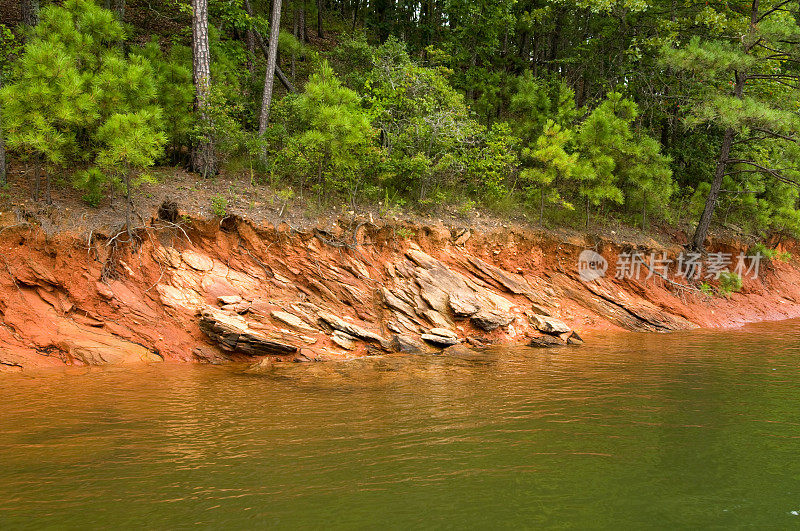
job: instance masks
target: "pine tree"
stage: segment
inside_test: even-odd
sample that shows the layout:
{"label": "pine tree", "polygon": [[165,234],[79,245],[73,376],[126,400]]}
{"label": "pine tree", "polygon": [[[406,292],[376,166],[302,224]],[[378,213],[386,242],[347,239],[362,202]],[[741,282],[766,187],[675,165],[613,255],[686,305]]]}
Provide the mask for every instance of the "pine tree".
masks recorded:
{"label": "pine tree", "polygon": [[586,199],[586,216],[588,229],[591,206],[598,206],[606,202],[624,204],[626,197],[623,188],[629,191],[627,199],[632,199],[631,191],[642,193],[643,223],[648,203],[664,204],[668,201],[673,189],[669,159],[661,155],[658,143],[645,135],[636,135],[631,127],[638,114],[638,109],[635,103],[616,92],[611,92],[603,103],[593,110],[580,127],[577,137],[577,146],[581,155],[580,168],[576,173],[582,181],[580,192]]}
{"label": "pine tree", "polygon": [[98,129],[96,137],[103,147],[98,154],[96,161],[99,167],[114,177],[120,178],[126,198],[125,219],[129,236],[133,237],[131,220],[132,204],[132,190],[135,183],[133,179],[134,173],[152,165],[160,154],[166,138],[160,128],[160,109],[153,107],[133,112],[115,113]]}
{"label": "pine tree", "polygon": [[217,163],[214,145],[213,130],[214,126],[211,122],[211,78],[208,20],[208,0],[192,0],[192,41],[193,63],[193,80],[195,87],[195,109],[199,123],[198,132],[192,155],[192,169],[205,177],[212,176],[217,173]]}
{"label": "pine tree", "polygon": [[572,210],[572,205],[563,199],[556,185],[558,180],[568,180],[573,178],[574,173],[578,166],[578,154],[566,152],[573,138],[573,132],[568,129],[564,129],[552,120],[548,120],[545,124],[542,132],[533,147],[523,149],[522,156],[528,165],[520,174],[520,178],[524,185],[529,198],[535,194],[538,195],[540,208],[539,217],[540,224],[543,222],[545,203],[560,204]]}
{"label": "pine tree", "polygon": [[[124,37],[123,29],[112,13],[86,0],[67,0],[62,7],[50,6],[41,11],[41,18],[15,67],[14,81],[0,91],[9,146],[33,166],[32,193],[35,201],[39,199],[41,173],[45,175],[45,199],[50,202],[50,175],[53,170],[76,164],[102,162],[110,170],[107,156],[103,155],[109,144],[108,130],[110,123],[120,123],[121,117],[138,114],[151,116],[146,128],[141,121],[129,123],[129,140],[135,133],[137,142],[125,147],[133,160],[137,149],[149,150],[148,143],[138,140],[146,135],[161,143],[160,110],[156,103],[156,83],[152,68],[145,58],[134,55],[125,58],[117,45]],[[87,181],[98,187],[109,186],[110,180],[96,179]],[[137,123],[143,128],[140,132],[131,131]],[[137,167],[141,159],[130,164]]]}
{"label": "pine tree", "polygon": [[[721,141],[713,177],[704,208],[692,241],[692,246],[699,251],[703,249],[725,177],[730,175],[737,176],[755,172],[788,184],[796,184],[783,168],[795,168],[800,161],[796,147],[800,125],[796,106],[800,77],[796,69],[800,47],[800,31],[795,14],[787,9],[791,2],[776,0],[751,0],[745,7],[723,4],[714,7],[720,26],[717,38],[694,37],[685,45],[676,49],[668,48],[663,51],[664,63],[673,69],[688,73],[695,82],[689,98],[693,108],[687,119],[687,126],[710,126],[721,132]],[[758,149],[764,143],[779,147],[782,154],[778,161],[765,156],[772,150]]]}
{"label": "pine tree", "polygon": [[354,199],[370,169],[374,165],[376,150],[374,146],[375,132],[357,94],[342,85],[327,61],[323,61],[319,69],[310,77],[303,93],[291,99],[289,103],[289,136],[274,165],[281,173],[306,175],[311,178],[318,193],[323,194],[328,185],[348,193]]}

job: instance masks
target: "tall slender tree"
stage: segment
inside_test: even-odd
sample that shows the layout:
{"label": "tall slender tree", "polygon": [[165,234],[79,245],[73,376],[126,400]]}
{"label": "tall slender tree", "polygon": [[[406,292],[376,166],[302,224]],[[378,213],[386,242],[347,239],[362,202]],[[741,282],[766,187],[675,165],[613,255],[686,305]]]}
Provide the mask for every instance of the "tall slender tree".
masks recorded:
{"label": "tall slender tree", "polygon": [[323,0],[317,0],[317,33],[319,38],[324,38],[323,20],[324,2]]}
{"label": "tall slender tree", "polygon": [[693,110],[687,121],[691,125],[711,126],[722,132],[721,143],[708,196],[691,244],[694,249],[702,251],[725,178],[755,173],[786,183],[797,185],[797,167],[800,160],[797,145],[800,134],[800,120],[797,114],[796,104],[800,89],[800,77],[796,69],[800,55],[800,29],[794,14],[789,10],[790,0],[752,0],[744,7],[721,7],[727,23],[723,25],[720,38],[704,40],[695,36],[684,48],[664,50],[665,59],[668,66],[691,74],[696,81]]}
{"label": "tall slender tree", "polygon": [[266,71],[262,97],[262,105],[259,118],[259,135],[264,135],[267,129],[269,120],[269,114],[273,93],[274,81],[277,58],[279,31],[280,33],[281,0],[273,0],[272,10],[272,14],[270,22],[270,33]]}
{"label": "tall slender tree", "polygon": [[192,41],[193,63],[193,80],[195,87],[195,109],[199,123],[199,134],[192,155],[192,169],[205,177],[216,174],[216,159],[213,140],[213,127],[209,111],[211,86],[210,79],[210,58],[208,24],[208,0],[192,0]]}
{"label": "tall slender tree", "polygon": [[[275,66],[278,60],[278,39],[281,29],[281,0],[272,0],[272,15],[269,26],[269,47],[267,57],[267,72],[264,77],[264,91],[261,97],[261,112],[258,118],[258,134],[262,136],[267,132],[267,127],[269,124],[269,109],[272,102],[272,90],[275,84]],[[266,149],[262,152],[262,157],[266,157]]]}

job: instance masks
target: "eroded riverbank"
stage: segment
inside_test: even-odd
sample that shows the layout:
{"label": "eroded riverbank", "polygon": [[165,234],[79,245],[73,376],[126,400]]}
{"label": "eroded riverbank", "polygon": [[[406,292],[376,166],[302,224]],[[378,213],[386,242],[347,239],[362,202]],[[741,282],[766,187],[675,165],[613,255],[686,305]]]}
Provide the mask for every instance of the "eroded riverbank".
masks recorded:
{"label": "eroded riverbank", "polygon": [[[689,286],[657,278],[613,278],[613,273],[588,283],[580,280],[577,269],[578,255],[585,249],[597,250],[611,265],[632,248],[623,242],[582,238],[567,239],[517,228],[505,228],[482,234],[456,227],[360,222],[297,231],[287,224],[260,227],[237,217],[209,220],[183,218],[177,223],[154,220],[129,243],[126,234],[107,235],[92,233],[86,238],[64,233],[49,237],[35,224],[8,225],[0,234],[0,368],[7,370],[68,364],[95,365],[169,361],[216,363],[244,361],[268,367],[274,362],[347,359],[390,352],[434,352],[456,342],[470,348],[526,343],[538,337],[547,343],[579,342],[580,332],[598,330],[670,331],[698,327],[730,327],[748,322],[800,317],[800,272],[795,263],[764,263],[757,279],[746,278],[742,291],[728,298],[708,296]],[[678,246],[640,249],[677,255],[682,249]],[[718,243],[713,250],[734,253],[746,250]]]}

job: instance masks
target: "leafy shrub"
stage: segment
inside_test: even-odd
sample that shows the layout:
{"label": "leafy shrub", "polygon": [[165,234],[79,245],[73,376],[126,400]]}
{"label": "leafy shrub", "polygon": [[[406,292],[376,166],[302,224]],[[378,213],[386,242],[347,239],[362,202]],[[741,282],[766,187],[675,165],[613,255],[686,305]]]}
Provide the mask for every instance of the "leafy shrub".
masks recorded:
{"label": "leafy shrub", "polygon": [[728,296],[732,293],[741,291],[743,285],[741,276],[739,274],[732,272],[723,272],[719,278],[719,293],[724,296]]}
{"label": "leafy shrub", "polygon": [[211,210],[214,215],[218,217],[223,218],[227,216],[228,212],[228,202],[227,198],[219,194],[212,197],[211,202]]}
{"label": "leafy shrub", "polygon": [[357,94],[342,85],[327,62],[323,62],[319,69],[310,78],[303,93],[297,96],[284,98],[281,103],[284,108],[275,114],[284,122],[274,127],[267,141],[274,154],[273,171],[284,177],[301,176],[303,185],[311,182],[313,188],[322,196],[327,189],[348,193],[354,201],[372,167],[377,165],[380,153],[374,141],[375,132]]}

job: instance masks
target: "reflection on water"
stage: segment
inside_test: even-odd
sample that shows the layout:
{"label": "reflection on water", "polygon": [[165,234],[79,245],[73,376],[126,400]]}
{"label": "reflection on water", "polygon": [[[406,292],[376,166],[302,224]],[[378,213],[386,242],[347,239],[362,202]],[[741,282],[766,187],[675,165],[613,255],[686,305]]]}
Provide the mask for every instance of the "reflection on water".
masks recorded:
{"label": "reflection on water", "polygon": [[74,370],[57,373],[0,376],[0,521],[1,527],[168,527],[196,524],[212,527],[377,527],[541,526],[576,527],[752,525],[785,527],[800,522],[800,379],[799,366],[800,334],[797,321],[719,332],[698,331],[668,335],[619,334],[593,337],[583,348],[555,350],[508,349],[491,351],[471,358],[392,356],[334,364],[285,364],[266,375],[245,374],[240,367],[157,366],[134,369]]}

